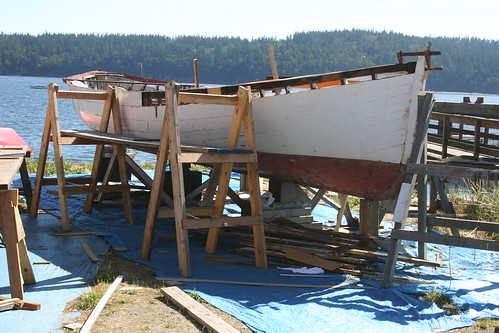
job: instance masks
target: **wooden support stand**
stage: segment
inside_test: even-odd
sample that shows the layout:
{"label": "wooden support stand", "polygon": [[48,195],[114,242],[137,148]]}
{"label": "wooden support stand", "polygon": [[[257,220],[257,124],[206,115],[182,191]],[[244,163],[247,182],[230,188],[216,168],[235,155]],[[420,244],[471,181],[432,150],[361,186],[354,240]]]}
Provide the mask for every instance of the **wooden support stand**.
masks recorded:
{"label": "wooden support stand", "polygon": [[[15,175],[21,166],[26,155],[27,147],[4,147],[0,149],[0,227],[6,251],[11,293],[12,299],[1,299],[0,311],[5,306],[9,307],[10,305],[19,307],[20,301],[24,299],[24,295],[23,280],[25,284],[34,284],[36,282],[29,258],[22,221],[18,208],[18,195],[19,193],[17,189],[8,189]],[[38,304],[34,309],[40,309]]]}
{"label": "wooden support stand", "polygon": [[[209,228],[209,232],[205,250],[212,255],[216,249],[220,228],[227,226],[253,226],[256,265],[260,268],[267,268],[262,210],[260,199],[260,193],[251,104],[251,90],[240,87],[236,96],[228,96],[208,94],[179,93],[179,89],[175,82],[170,82],[165,87],[166,108],[158,151],[155,173],[147,215],[142,246],[141,258],[147,260],[150,256],[155,222],[158,216],[163,217],[174,215],[175,219],[180,274],[187,277],[191,275],[188,239],[188,229]],[[235,106],[225,149],[203,147],[181,146],[178,119],[177,104],[182,103],[222,104]],[[206,206],[191,208],[186,207],[183,179],[182,163],[209,163],[215,165],[210,176],[210,180],[203,202],[209,203],[216,189],[216,197],[214,206]],[[222,215],[229,190],[229,182],[234,163],[246,163],[250,196],[251,215],[237,218],[229,218]],[[159,200],[164,178],[164,170],[169,159],[172,176],[174,211],[159,210]],[[246,149],[237,149],[241,128],[243,128]]]}
{"label": "wooden support stand", "polygon": [[62,145],[69,144],[78,144],[77,137],[71,135],[71,131],[60,131],[57,98],[99,100],[104,101],[103,115],[99,131],[103,133],[107,132],[111,115],[113,119],[114,130],[116,134],[122,134],[121,118],[119,114],[119,107],[113,87],[104,93],[94,92],[80,92],[60,91],[55,83],[51,83],[48,87],[48,103],[44,129],[39,156],[39,160],[32,202],[30,209],[30,216],[36,217],[38,210],[42,186],[54,184],[48,179],[44,178],[45,167],[47,158],[49,144],[52,140],[54,151],[54,159],[57,175],[57,181],[62,227],[63,231],[69,231],[70,227],[66,196],[70,194],[88,194],[85,206],[85,212],[91,213],[94,194],[102,192],[122,192],[126,223],[133,223],[130,190],[126,174],[125,157],[125,146],[119,142],[112,142],[118,164],[121,183],[115,185],[103,184],[98,186],[97,181],[99,163],[103,155],[104,145],[109,142],[105,140],[96,141],[88,140],[84,144],[96,145],[93,167],[90,178],[82,180],[71,179],[72,183],[86,184],[86,186],[69,186],[65,177],[63,159]]}
{"label": "wooden support stand", "polygon": [[[401,240],[407,240],[418,241],[418,256],[422,259],[426,258],[426,243],[430,243],[495,251],[499,251],[499,242],[492,240],[474,239],[459,236],[458,229],[473,230],[480,230],[499,233],[499,225],[496,223],[464,220],[453,218],[434,216],[427,216],[427,177],[432,177],[440,195],[446,201],[445,193],[440,177],[454,177],[461,178],[482,179],[499,181],[499,170],[495,170],[480,168],[470,168],[447,165],[426,164],[426,160],[420,156],[414,160],[407,166],[407,178],[400,191],[394,216],[395,227],[392,231],[390,246],[381,286],[386,288],[391,285],[399,252],[398,248]],[[403,230],[403,224],[407,218],[409,205],[416,177],[418,178],[418,231]],[[453,231],[454,236],[427,233],[428,225],[448,227]],[[424,109],[431,110],[427,100],[424,104]],[[445,209],[451,212],[451,206]],[[420,161],[420,163],[413,162]]]}

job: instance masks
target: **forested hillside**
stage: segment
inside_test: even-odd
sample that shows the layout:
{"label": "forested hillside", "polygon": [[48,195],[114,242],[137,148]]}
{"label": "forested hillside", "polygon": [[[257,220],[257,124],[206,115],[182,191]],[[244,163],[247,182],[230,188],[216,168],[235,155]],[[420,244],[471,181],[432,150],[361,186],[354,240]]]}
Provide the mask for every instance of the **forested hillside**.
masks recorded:
{"label": "forested hillside", "polygon": [[301,75],[342,70],[397,62],[396,51],[415,51],[421,46],[431,42],[433,50],[441,50],[442,56],[432,58],[432,66],[444,66],[444,71],[431,73],[427,86],[428,90],[492,93],[499,94],[499,41],[468,38],[417,37],[388,32],[375,32],[362,30],[297,33],[282,40],[263,38],[251,40],[228,37],[214,37],[184,36],[173,38],[156,35],[99,35],[45,34],[37,36],[18,34],[0,34],[0,75],[46,76],[61,77],[95,69],[100,69],[138,75],[143,74],[148,77],[186,82],[193,82],[192,60],[196,58],[199,62],[200,79],[202,83],[235,83],[262,79],[271,74],[265,45],[273,44],[280,75]]}

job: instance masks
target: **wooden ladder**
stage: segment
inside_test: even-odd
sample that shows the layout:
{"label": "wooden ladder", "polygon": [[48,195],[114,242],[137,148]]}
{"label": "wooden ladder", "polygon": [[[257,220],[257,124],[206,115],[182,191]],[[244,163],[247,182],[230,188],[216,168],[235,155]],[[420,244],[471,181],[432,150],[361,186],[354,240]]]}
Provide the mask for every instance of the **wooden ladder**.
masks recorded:
{"label": "wooden ladder", "polygon": [[[90,213],[92,209],[93,198],[95,193],[110,192],[122,192],[126,223],[133,223],[130,189],[126,174],[125,155],[125,146],[118,143],[113,144],[114,150],[118,163],[120,178],[120,184],[97,184],[99,164],[104,150],[104,142],[88,142],[78,143],[76,137],[63,136],[59,125],[58,98],[73,99],[100,100],[104,102],[102,118],[99,130],[101,132],[107,132],[112,114],[114,129],[115,134],[122,134],[121,118],[119,112],[119,104],[115,95],[115,89],[110,86],[106,92],[83,92],[59,91],[57,83],[48,84],[48,103],[41,145],[33,195],[30,211],[30,216],[37,217],[42,185],[54,185],[53,179],[45,178],[44,175],[49,145],[52,140],[54,151],[54,159],[57,176],[56,184],[58,188],[62,229],[64,231],[69,231],[70,227],[66,196],[72,194],[88,194],[85,206],[85,212]],[[69,180],[65,178],[64,169],[62,146],[72,144],[96,144],[96,147],[92,171],[90,178],[73,178]],[[68,186],[66,182],[83,184],[86,186]]]}
{"label": "wooden ladder", "polygon": [[[256,267],[267,269],[262,208],[260,198],[260,192],[251,103],[251,90],[240,86],[236,96],[179,92],[179,86],[174,82],[169,82],[165,87],[165,112],[153,183],[151,189],[151,195],[147,214],[141,253],[141,259],[148,260],[150,256],[155,222],[158,217],[175,217],[175,222],[180,275],[187,277],[191,275],[188,236],[188,229],[209,228],[205,252],[212,254],[216,251],[220,228],[227,226],[253,226]],[[234,109],[225,149],[204,147],[181,146],[178,119],[178,103],[196,103],[226,105],[233,105]],[[183,173],[181,163],[207,163],[216,165],[210,174],[210,182],[205,194],[204,203],[210,201],[211,194],[217,191],[214,206],[187,207],[183,184]],[[225,217],[223,213],[226,198],[230,190],[229,182],[234,163],[246,163],[250,198],[251,216]],[[169,159],[172,178],[174,209],[159,209],[160,197],[166,166]],[[241,128],[243,128],[246,149],[237,149]]]}

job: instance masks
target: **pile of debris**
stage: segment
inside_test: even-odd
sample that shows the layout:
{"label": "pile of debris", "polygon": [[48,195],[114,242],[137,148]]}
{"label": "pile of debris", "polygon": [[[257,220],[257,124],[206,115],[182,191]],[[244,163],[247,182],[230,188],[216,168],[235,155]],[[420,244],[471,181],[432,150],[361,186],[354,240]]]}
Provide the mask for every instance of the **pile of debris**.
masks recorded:
{"label": "pile of debris", "polygon": [[[378,268],[378,263],[385,261],[387,257],[387,252],[380,250],[377,242],[374,238],[351,233],[337,232],[330,230],[318,230],[307,228],[284,218],[280,218],[265,224],[265,240],[269,265],[293,267],[313,266],[322,268],[326,270],[341,274],[347,274],[372,279],[382,279],[382,274]],[[241,255],[252,257],[254,253],[252,232],[250,228],[244,227],[226,227],[221,234],[219,248]],[[399,260],[416,265],[426,265],[438,267],[439,263],[401,255]],[[239,263],[246,263],[243,261],[225,260],[220,258],[206,258],[212,260]],[[223,239],[232,241],[224,243]]]}

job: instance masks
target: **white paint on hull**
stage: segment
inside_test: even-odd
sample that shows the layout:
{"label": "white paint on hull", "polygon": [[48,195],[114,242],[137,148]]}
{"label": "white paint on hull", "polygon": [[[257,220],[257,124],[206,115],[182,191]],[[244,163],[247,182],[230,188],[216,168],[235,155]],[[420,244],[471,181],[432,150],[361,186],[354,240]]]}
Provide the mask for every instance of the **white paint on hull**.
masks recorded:
{"label": "white paint on hull", "polygon": [[[254,125],[258,151],[271,153],[356,159],[397,163],[405,163],[410,156],[417,115],[417,95],[423,88],[423,75],[422,64],[418,64],[416,73],[344,85],[311,90],[296,91],[292,93],[253,99]],[[224,146],[227,138],[228,126],[232,112],[232,107],[207,105],[181,105],[179,109],[179,119],[182,144],[214,146]],[[125,135],[148,139],[158,139],[165,107],[141,107],[141,92],[117,89],[117,94],[120,104]],[[87,125],[94,129],[98,128],[103,103],[99,101],[74,100],[75,108],[84,116],[90,114],[95,116],[93,120],[86,119]],[[87,88],[70,85],[71,90],[92,90]]]}

